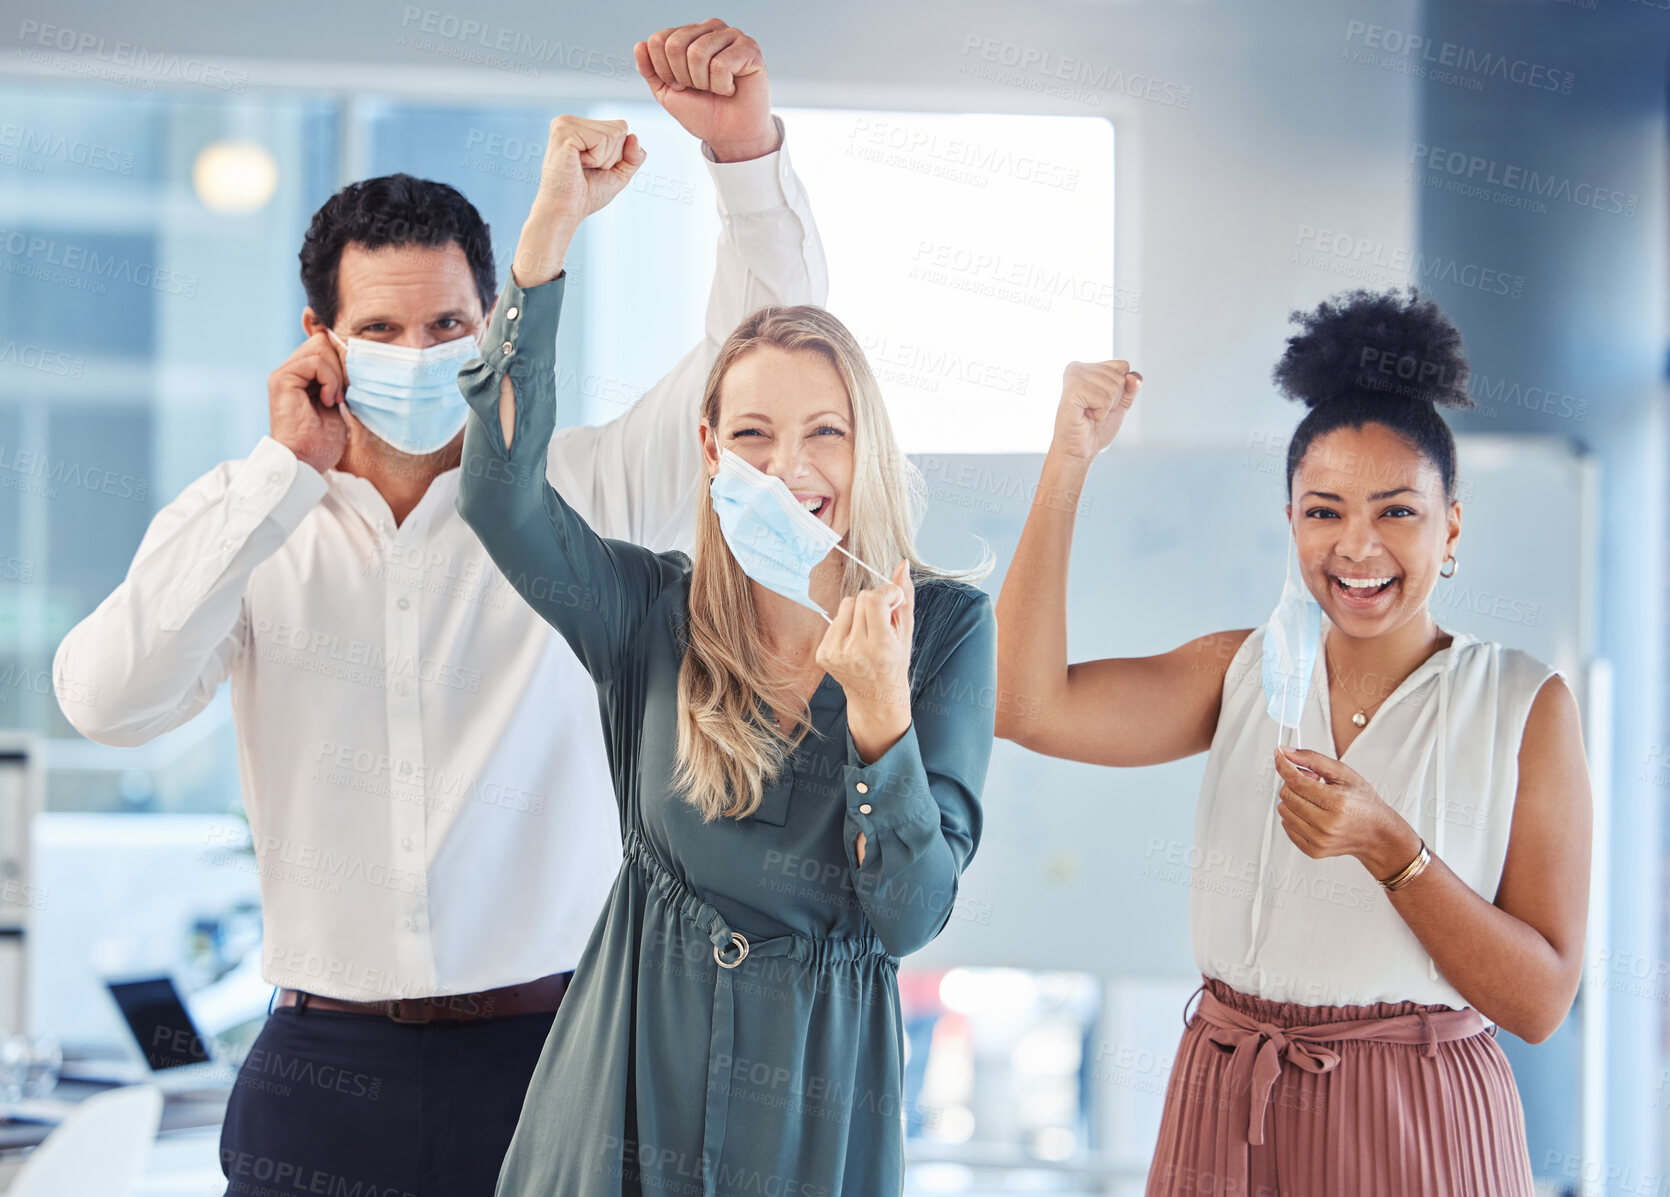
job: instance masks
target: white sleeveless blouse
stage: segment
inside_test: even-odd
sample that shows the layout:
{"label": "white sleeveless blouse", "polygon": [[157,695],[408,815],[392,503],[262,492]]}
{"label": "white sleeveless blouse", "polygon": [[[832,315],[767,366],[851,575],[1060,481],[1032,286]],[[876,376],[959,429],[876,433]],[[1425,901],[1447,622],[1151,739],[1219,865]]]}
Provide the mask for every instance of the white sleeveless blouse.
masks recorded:
{"label": "white sleeveless blouse", "polygon": [[[1280,729],[1267,712],[1260,673],[1264,628],[1250,634],[1231,663],[1197,808],[1192,869],[1191,931],[1196,962],[1202,973],[1259,998],[1313,1006],[1405,1001],[1463,1007],[1467,1002],[1437,970],[1373,876],[1352,856],[1311,860],[1289,840],[1275,812],[1280,781],[1272,760]],[[1533,700],[1555,670],[1525,653],[1457,632],[1451,645],[1420,664],[1384,702],[1341,758],[1409,822],[1435,855],[1486,900],[1493,901],[1503,870],[1518,784],[1518,752]],[[1296,744],[1337,758],[1331,728],[1325,657],[1319,653]]]}

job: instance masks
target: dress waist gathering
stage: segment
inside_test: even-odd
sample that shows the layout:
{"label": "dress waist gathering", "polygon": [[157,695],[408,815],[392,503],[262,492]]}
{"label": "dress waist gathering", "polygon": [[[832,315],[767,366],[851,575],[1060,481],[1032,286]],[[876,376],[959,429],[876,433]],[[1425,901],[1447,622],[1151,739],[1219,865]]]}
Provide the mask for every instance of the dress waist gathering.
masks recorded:
{"label": "dress waist gathering", "polygon": [[626,867],[636,872],[654,896],[669,906],[711,943],[716,967],[702,1141],[703,1197],[719,1197],[716,1185],[718,1161],[722,1158],[730,1106],[730,1089],[727,1074],[735,1057],[735,991],[747,960],[786,958],[811,969],[814,975],[839,964],[867,961],[896,969],[897,963],[873,933],[858,937],[811,937],[793,933],[751,938],[730,926],[721,913],[668,869],[636,829],[627,832],[623,847]]}

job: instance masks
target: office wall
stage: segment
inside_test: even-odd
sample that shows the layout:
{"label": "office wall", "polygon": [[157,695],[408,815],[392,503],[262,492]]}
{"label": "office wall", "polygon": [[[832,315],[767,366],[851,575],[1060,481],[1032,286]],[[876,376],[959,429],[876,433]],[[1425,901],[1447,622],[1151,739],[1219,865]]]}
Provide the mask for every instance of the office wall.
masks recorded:
{"label": "office wall", "polygon": [[[1293,413],[1270,392],[1267,373],[1281,346],[1287,312],[1352,282],[1330,249],[1340,234],[1412,247],[1416,212],[1402,162],[1418,118],[1412,79],[1343,58],[1352,16],[1408,29],[1419,20],[1415,0],[1337,8],[1323,3],[877,3],[788,5],[747,0],[724,6],[722,15],[760,39],[781,103],[1104,114],[1119,121],[1121,159],[1119,285],[1132,293],[1112,316],[1121,350],[1141,359],[1149,383],[1140,434],[1156,442],[1245,444],[1249,437],[1292,425]],[[661,26],[707,15],[682,4],[567,5],[556,23],[549,3],[509,0],[459,6],[440,1],[335,6],[318,20],[300,21],[283,5],[229,6],[198,0],[126,9],[87,0],[16,0],[0,41],[9,50],[25,20],[48,22],[79,34],[187,56],[246,86],[317,86],[524,99],[555,94],[643,97],[641,80],[615,75],[634,41]],[[525,47],[552,37],[564,45],[556,59],[486,50],[502,37]],[[64,80],[67,72],[4,53],[0,70]],[[468,19],[485,27],[469,38],[426,33]],[[596,59],[588,71],[555,65],[575,52]],[[474,54],[490,63],[469,67],[459,54]],[[979,79],[981,70],[1004,73],[1005,82]]]}
{"label": "office wall", "polygon": [[[1664,423],[1666,63],[1670,61],[1670,10],[1640,3],[1506,5],[1469,0],[1429,4],[1424,29],[1431,41],[1551,68],[1563,77],[1558,90],[1492,82],[1478,92],[1448,85],[1424,89],[1416,152],[1406,153],[1419,193],[1419,245],[1425,253],[1493,263],[1524,279],[1523,295],[1513,302],[1446,281],[1433,290],[1465,332],[1474,366],[1506,389],[1461,426],[1568,437],[1589,447],[1599,468],[1601,521],[1596,650],[1614,669],[1614,715],[1595,767],[1610,780],[1611,834],[1601,844],[1609,919],[1590,939],[1586,959],[1589,1005],[1606,1009],[1604,1136],[1586,1145],[1568,1140],[1580,1079],[1570,1065],[1570,1042],[1512,1055],[1532,1125],[1555,1155],[1534,1160],[1540,1171],[1567,1178],[1662,1174],[1664,1005],[1662,987],[1629,985],[1630,970],[1662,968],[1663,772],[1653,766],[1665,742],[1665,427]],[[1552,513],[1533,505],[1523,515],[1534,526]]]}

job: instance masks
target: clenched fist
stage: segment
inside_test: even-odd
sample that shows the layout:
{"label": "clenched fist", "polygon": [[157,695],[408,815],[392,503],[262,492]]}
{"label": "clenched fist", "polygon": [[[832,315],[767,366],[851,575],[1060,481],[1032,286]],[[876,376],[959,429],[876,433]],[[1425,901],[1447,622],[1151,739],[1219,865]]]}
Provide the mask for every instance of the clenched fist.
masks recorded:
{"label": "clenched fist", "polygon": [[514,280],[522,287],[534,287],[555,278],[561,272],[568,247],[582,220],[608,204],[628,183],[647,156],[623,120],[597,121],[563,114],[551,122],[539,187],[518,243],[512,267]]}
{"label": "clenched fist", "polygon": [[1052,449],[1088,462],[1111,444],[1134,402],[1142,381],[1142,375],[1131,370],[1128,361],[1114,360],[1096,363],[1069,362],[1064,373],[1063,393],[1056,419]]}
{"label": "clenched fist", "polygon": [[689,132],[708,145],[720,161],[743,161],[774,152],[779,142],[771,116],[769,87],[761,50],[753,39],[716,18],[701,23],[664,29],[634,47],[636,63],[657,102]]}
{"label": "clenched fist", "polygon": [[310,336],[269,377],[269,412],[272,438],[290,449],[298,458],[322,473],[337,466],[346,447],[348,432],[341,405],[346,384],[341,358],[323,330]]}

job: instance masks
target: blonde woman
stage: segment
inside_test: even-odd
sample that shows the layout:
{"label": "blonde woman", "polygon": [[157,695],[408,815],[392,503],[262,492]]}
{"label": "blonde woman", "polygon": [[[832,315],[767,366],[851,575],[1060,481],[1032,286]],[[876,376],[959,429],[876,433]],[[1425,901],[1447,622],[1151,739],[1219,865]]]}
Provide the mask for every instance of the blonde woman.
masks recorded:
{"label": "blonde woman", "polygon": [[[744,321],[723,346],[706,383],[698,432],[713,499],[699,503],[692,557],[599,538],[545,480],[545,454],[554,426],[553,345],[568,239],[643,157],[620,123],[574,121],[571,188],[527,225],[487,345],[503,343],[459,377],[474,414],[466,434],[459,509],[524,598],[565,636],[597,685],[624,837],[625,862],[548,1039],[499,1181],[499,1193],[596,1197],[648,1193],[895,1194],[902,1190],[901,1039],[896,960],[928,943],[945,924],[980,831],[979,797],[992,745],[996,626],[985,594],[921,563],[913,551],[909,466],[897,450],[875,380],[848,330],[821,308],[766,308]],[[862,562],[894,571],[868,590]]]}

